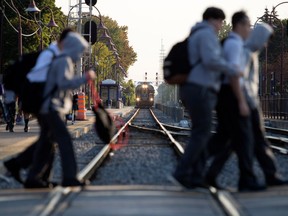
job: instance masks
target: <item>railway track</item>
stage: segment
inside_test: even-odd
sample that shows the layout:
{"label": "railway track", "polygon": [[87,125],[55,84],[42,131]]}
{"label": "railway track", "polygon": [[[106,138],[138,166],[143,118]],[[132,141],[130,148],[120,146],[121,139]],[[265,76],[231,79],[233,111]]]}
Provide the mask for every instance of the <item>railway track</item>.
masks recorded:
{"label": "railway track", "polygon": [[[99,152],[78,174],[78,178],[82,180],[92,179],[90,183],[98,185],[102,174],[107,181],[107,175],[103,174],[105,169],[109,171],[109,164],[115,163],[120,165],[118,167],[122,171],[127,179],[131,170],[125,172],[125,164],[121,162],[128,160],[125,156],[129,155],[129,151],[135,151],[139,154],[138,159],[144,153],[146,161],[153,160],[153,163],[150,163],[149,166],[153,164],[153,169],[159,169],[154,165],[160,162],[155,157],[150,155],[159,154],[162,156],[158,159],[163,160],[164,157],[172,157],[174,153],[174,158],[169,158],[168,161],[174,160],[175,163],[177,155],[182,155],[184,152],[183,144],[173,137],[187,137],[189,130],[178,127],[165,124],[161,124],[152,110],[140,110],[138,109],[126,123],[122,126],[111,140],[110,144],[105,144]],[[82,188],[77,187],[71,188],[56,187],[51,193],[46,205],[39,215],[44,216],[52,215],[56,212],[61,212],[68,206],[70,201],[76,196],[81,193]],[[235,201],[230,193],[226,191],[220,191],[210,186],[209,190],[204,189],[199,191],[202,193],[209,193],[219,205],[225,215],[245,215],[237,202]],[[164,189],[182,191],[184,188],[174,188],[168,181],[168,186],[165,186]],[[121,143],[126,135],[130,137],[127,143]],[[117,183],[121,182],[121,179],[117,179],[114,175],[112,179],[116,179]],[[147,184],[153,184],[153,180]],[[172,147],[176,150],[171,152]],[[134,175],[134,179],[136,177],[139,173]],[[121,154],[121,149],[125,152]],[[126,159],[121,161],[121,157]],[[114,149],[118,149],[117,151],[113,152]],[[161,172],[158,177],[163,175]],[[164,153],[160,152],[164,149]],[[112,181],[112,185],[116,183]],[[173,163],[173,168],[176,166]],[[147,115],[149,111],[151,114]],[[119,138],[121,141],[119,144]],[[145,176],[147,177],[147,172]]]}
{"label": "railway track", "polygon": [[[281,154],[287,155],[288,153],[288,130],[279,128],[264,126],[266,127],[264,127],[267,134],[266,133],[266,137],[271,143],[271,148],[275,151]],[[217,118],[218,117],[214,116],[213,121],[213,125],[216,126],[217,124]],[[189,115],[186,111],[184,115],[184,116],[186,119],[190,119]],[[180,130],[187,130],[187,128],[183,128]],[[212,133],[215,133],[215,131],[212,131]]]}
{"label": "railway track", "polygon": [[[33,213],[30,215],[40,215],[44,216],[53,215],[65,215],[72,210],[69,207],[74,205],[78,197],[83,197],[85,193],[93,191],[98,194],[105,190],[111,191],[107,194],[127,194],[128,190],[135,194],[141,194],[144,190],[144,194],[155,194],[164,193],[170,196],[197,196],[200,194],[204,197],[207,203],[212,203],[221,212],[216,215],[249,215],[239,200],[239,195],[232,192],[217,190],[211,186],[209,189],[202,189],[186,190],[170,181],[167,175],[172,173],[177,162],[177,155],[184,154],[184,148],[188,138],[190,129],[162,123],[163,122],[169,122],[163,116],[159,115],[160,111],[152,110],[150,115],[150,110],[137,110],[124,122],[116,122],[119,128],[118,133],[114,136],[109,144],[103,143],[94,135],[89,138],[83,138],[87,142],[80,141],[81,148],[86,148],[77,160],[81,170],[78,174],[78,179],[90,179],[92,187],[88,186],[83,188],[77,187],[70,187],[64,188],[59,186],[50,191],[49,190],[43,191],[45,198],[38,206],[31,206]],[[22,199],[21,196],[27,196],[31,199],[39,197],[43,195],[24,190],[23,195],[10,196],[11,202],[14,199]],[[225,178],[237,182],[237,177],[232,179],[232,175],[237,176],[237,170],[235,174],[235,163],[229,171],[224,172]],[[233,186],[220,176],[222,182],[226,187]],[[270,135],[275,137],[278,130],[273,130]],[[286,156],[282,156],[282,164],[285,164]],[[154,120],[154,116],[158,116],[158,120]],[[280,142],[285,143],[285,138]],[[153,111],[155,111],[156,115],[152,115]],[[115,189],[123,192],[115,192]],[[13,193],[19,194],[19,190]],[[80,144],[76,141],[76,146]]]}

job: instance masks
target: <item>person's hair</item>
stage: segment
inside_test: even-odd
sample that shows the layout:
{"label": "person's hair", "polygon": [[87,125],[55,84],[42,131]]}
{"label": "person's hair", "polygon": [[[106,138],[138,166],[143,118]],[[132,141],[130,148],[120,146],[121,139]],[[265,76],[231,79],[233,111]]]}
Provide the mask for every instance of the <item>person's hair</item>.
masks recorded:
{"label": "person's hair", "polygon": [[245,20],[246,22],[249,18],[246,13],[245,11],[239,11],[235,13],[234,13],[232,17],[232,26],[233,30],[235,28],[237,24],[241,23],[245,23]]}
{"label": "person's hair", "polygon": [[59,38],[59,42],[63,41],[65,39],[69,32],[73,32],[75,31],[71,28],[67,28],[63,30]]}
{"label": "person's hair", "polygon": [[225,15],[223,11],[223,10],[220,9],[215,7],[210,7],[208,8],[207,8],[203,14],[203,20],[215,19],[219,19],[223,20],[225,19]]}

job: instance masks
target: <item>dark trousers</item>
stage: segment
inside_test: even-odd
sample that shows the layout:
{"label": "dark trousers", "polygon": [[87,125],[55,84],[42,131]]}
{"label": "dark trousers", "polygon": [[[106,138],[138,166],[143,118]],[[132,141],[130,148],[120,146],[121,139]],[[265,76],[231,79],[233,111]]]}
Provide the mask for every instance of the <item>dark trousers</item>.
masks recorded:
{"label": "dark trousers", "polygon": [[[48,166],[47,161],[49,161],[49,156],[53,150],[53,144],[55,141],[58,145],[60,153],[62,166],[63,176],[63,181],[68,181],[72,179],[73,181],[76,177],[77,171],[77,166],[75,157],[74,153],[72,140],[69,132],[66,127],[64,122],[63,122],[62,118],[58,112],[50,112],[49,114],[41,115],[42,122],[42,126],[43,130],[40,136],[40,140],[37,144],[34,154],[33,160],[33,164],[31,168],[29,173],[28,178],[41,178],[41,175],[43,175],[43,168],[45,171],[45,166]],[[52,140],[49,142],[45,142],[46,139]]]}
{"label": "dark trousers", "polygon": [[[42,132],[42,131],[46,129],[41,127],[43,127],[43,124],[41,124],[41,119],[38,117],[37,117],[39,125],[40,125],[40,136],[38,140],[34,143],[28,147],[22,152],[17,155],[17,156],[5,161],[5,163],[12,164],[12,166],[18,169],[26,169],[30,167],[32,165],[33,161],[34,153],[40,139],[41,139],[41,135],[46,134]],[[44,167],[42,173],[41,179],[46,181],[47,180],[49,179],[53,161],[54,161],[54,147],[53,147],[49,155],[48,156],[48,161]],[[45,142],[49,142],[52,140],[50,139],[46,139]],[[53,143],[51,144],[54,146]]]}
{"label": "dark trousers", "polygon": [[254,152],[252,128],[250,117],[244,117],[240,116],[239,112],[238,103],[232,89],[229,85],[222,85],[221,89],[218,95],[218,101],[216,107],[218,122],[217,130],[216,134],[212,136],[211,140],[209,142],[209,154],[215,156],[213,161],[207,173],[207,179],[215,179],[221,170],[233,151],[237,154],[240,173],[239,186],[244,186],[254,184],[256,183],[256,178],[253,172],[253,156]]}
{"label": "dark trousers", "polygon": [[260,108],[256,108],[251,110],[251,119],[253,128],[255,147],[255,154],[258,161],[263,171],[267,181],[267,179],[274,179],[277,175],[277,171],[275,159],[274,155],[271,149],[269,141],[265,138],[265,132],[263,119],[262,112]]}
{"label": "dark trousers", "polygon": [[16,104],[17,103],[14,102],[6,104],[7,112],[8,116],[7,114],[7,123],[10,130],[11,128],[11,131],[14,127],[15,120],[16,110]]}
{"label": "dark trousers", "polygon": [[186,84],[180,87],[180,97],[184,105],[188,110],[192,121],[192,125],[191,136],[188,145],[186,146],[184,155],[180,158],[174,175],[192,184],[204,183],[203,182],[204,173],[203,172],[205,165],[206,148],[208,143],[211,132],[212,112],[216,103],[217,95],[216,93],[209,89],[195,84]]}

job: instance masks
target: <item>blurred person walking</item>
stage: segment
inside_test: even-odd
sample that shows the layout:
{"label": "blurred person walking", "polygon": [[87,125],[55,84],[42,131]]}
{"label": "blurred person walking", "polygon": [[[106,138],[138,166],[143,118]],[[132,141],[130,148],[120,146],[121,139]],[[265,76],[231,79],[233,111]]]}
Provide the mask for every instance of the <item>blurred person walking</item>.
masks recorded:
{"label": "blurred person walking", "polygon": [[[226,158],[222,156],[227,145],[231,145],[231,152],[232,148],[236,152],[238,159],[238,165],[240,173],[240,177],[238,183],[238,188],[240,191],[249,190],[259,190],[264,189],[264,185],[259,185],[253,171],[253,164],[254,146],[251,121],[250,120],[250,111],[244,93],[244,81],[243,77],[229,77],[225,76],[218,96],[218,100],[216,108],[218,123],[216,134],[211,139],[209,143],[210,151],[213,152],[218,151],[206,176],[207,181],[211,186],[219,187],[216,182],[216,178],[226,160]],[[224,41],[223,46],[224,56],[226,60],[232,64],[236,68],[240,68],[243,72],[246,66],[244,48],[244,42],[248,37],[250,33],[250,22],[249,18],[244,11],[240,11],[233,14],[232,19],[232,30]],[[223,161],[218,161],[222,159]]]}
{"label": "blurred person walking", "polygon": [[185,149],[184,155],[179,160],[176,170],[173,175],[174,179],[182,185],[188,188],[202,187],[206,187],[204,176],[205,159],[206,150],[211,132],[212,112],[215,106],[217,99],[217,94],[220,88],[221,78],[221,73],[224,72],[230,76],[237,76],[241,75],[240,70],[227,62],[222,55],[222,49],[218,39],[217,35],[222,26],[225,15],[221,9],[212,7],[206,9],[203,15],[203,21],[197,24],[192,28],[191,32],[195,32],[188,38],[188,50],[190,63],[194,66],[189,75],[186,83],[180,86],[180,97],[184,105],[188,109],[192,122],[191,136],[188,144]]}
{"label": "blurred person walking", "polygon": [[[73,31],[72,29],[68,28],[64,29],[59,37],[58,41],[52,42],[46,49],[42,51],[37,59],[36,64],[32,69],[27,75],[28,79],[33,82],[42,82],[46,80],[47,76],[48,70],[53,59],[61,54],[63,46],[63,41],[66,37],[68,33]],[[29,168],[33,161],[33,157],[37,142],[39,142],[39,138],[36,142],[31,145],[18,155],[11,158],[7,160],[3,163],[7,171],[7,174],[13,177],[22,184],[23,182],[20,175],[20,170]],[[41,187],[48,187],[49,183],[48,184],[48,179],[50,175],[51,165],[46,166],[46,171],[43,171],[43,177],[41,180]],[[40,137],[44,135],[46,129],[41,127],[45,125],[42,125],[41,119],[39,115],[36,116],[40,127]],[[54,149],[52,149],[49,161],[53,161],[54,157]],[[51,142],[48,138],[45,142]],[[53,145],[53,143],[50,144]]]}
{"label": "blurred person walking", "polygon": [[281,185],[288,184],[288,181],[283,179],[278,170],[277,170],[275,157],[272,150],[269,141],[265,138],[265,133],[263,117],[258,94],[259,90],[259,59],[258,59],[260,51],[267,45],[269,39],[273,33],[272,27],[267,24],[263,24],[257,25],[253,31],[251,37],[247,41],[245,45],[246,56],[247,60],[247,65],[246,69],[249,73],[245,73],[245,91],[247,100],[249,105],[251,109],[251,115],[252,129],[254,136],[255,154],[258,161],[263,171],[266,181],[266,186],[276,186]]}
{"label": "blurred person walking", "polygon": [[[275,158],[268,141],[265,137],[265,132],[263,118],[258,95],[259,85],[259,62],[258,57],[260,52],[263,48],[274,31],[268,24],[262,24],[256,26],[251,35],[247,40],[244,47],[244,58],[246,66],[245,69],[245,78],[243,84],[243,92],[250,108],[250,115],[249,119],[251,126],[251,133],[253,133],[252,141],[253,143],[253,159],[255,155],[263,171],[266,181],[267,186],[283,185],[288,183],[288,181],[283,179],[277,170]],[[210,181],[216,182],[216,178],[219,173],[230,156],[232,152],[232,148],[228,145],[225,150],[221,152],[221,154],[216,157],[209,170],[207,175]]]}
{"label": "blurred person walking", "polygon": [[[49,152],[51,152],[53,142],[57,143],[59,148],[61,159],[63,177],[62,182],[62,186],[81,186],[85,185],[85,182],[80,182],[77,178],[77,166],[73,148],[72,140],[69,132],[66,127],[64,120],[63,122],[64,116],[72,109],[72,103],[70,95],[72,90],[77,88],[84,84],[91,79],[95,79],[95,72],[90,70],[82,77],[75,76],[74,65],[81,57],[88,44],[82,36],[74,32],[69,32],[65,39],[63,41],[63,51],[60,56],[53,60],[47,78],[44,94],[45,101],[42,105],[40,112],[40,117],[46,128],[45,132],[37,144],[34,154],[33,163],[29,171],[27,179],[24,185],[28,188],[33,187],[41,186],[41,179],[43,174],[43,170],[49,160]],[[44,142],[47,138],[52,142]]]}

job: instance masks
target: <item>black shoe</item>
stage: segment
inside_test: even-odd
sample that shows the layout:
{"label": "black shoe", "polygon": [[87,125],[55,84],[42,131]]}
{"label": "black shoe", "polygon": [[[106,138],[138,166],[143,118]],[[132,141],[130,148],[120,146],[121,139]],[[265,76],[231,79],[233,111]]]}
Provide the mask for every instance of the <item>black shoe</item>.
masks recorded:
{"label": "black shoe", "polygon": [[14,132],[13,128],[11,128],[10,127],[9,132]]}
{"label": "black shoe", "polygon": [[16,163],[14,158],[9,160],[3,163],[8,172],[8,175],[12,176],[12,177],[20,183],[22,184],[23,182],[20,176],[20,168]]}
{"label": "black shoe", "polygon": [[208,185],[203,182],[193,182],[183,178],[177,177],[179,176],[172,175],[170,178],[173,183],[179,186],[180,186],[184,187],[188,189],[203,188],[208,189]]}
{"label": "black shoe", "polygon": [[284,180],[280,178],[275,178],[277,177],[273,178],[266,179],[266,182],[267,186],[275,186],[288,185],[288,180]]}
{"label": "black shoe", "polygon": [[51,185],[47,182],[41,180],[35,179],[27,179],[25,183],[24,182],[24,187],[27,188],[52,188],[52,185]]}
{"label": "black shoe", "polygon": [[28,126],[26,127],[25,125],[24,132],[28,132],[29,131],[29,127]]}
{"label": "black shoe", "polygon": [[86,181],[80,181],[76,179],[69,179],[67,180],[63,180],[62,185],[63,187],[67,187],[72,186],[70,187],[77,186],[81,186],[81,187],[86,185],[87,184],[89,183]]}
{"label": "black shoe", "polygon": [[252,191],[250,192],[255,191],[253,192],[257,191],[261,191],[266,189],[266,186],[264,185],[256,184],[253,184],[249,185],[243,185],[239,186],[238,191],[241,192],[247,192]]}
{"label": "black shoe", "polygon": [[53,181],[43,180],[41,180],[47,184],[51,187],[53,187],[53,188],[58,186],[58,183]]}
{"label": "black shoe", "polygon": [[6,127],[6,131],[10,130],[9,129],[9,125],[7,123]]}
{"label": "black shoe", "polygon": [[215,188],[219,190],[225,190],[225,188],[220,186],[216,181],[215,179],[209,178],[210,179],[206,179],[206,184]]}

